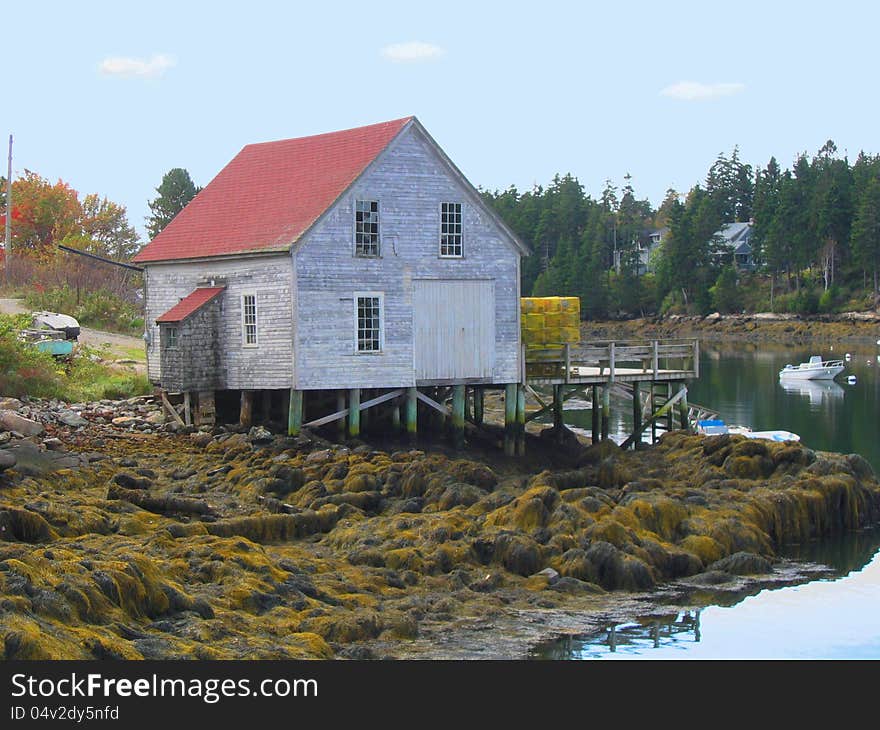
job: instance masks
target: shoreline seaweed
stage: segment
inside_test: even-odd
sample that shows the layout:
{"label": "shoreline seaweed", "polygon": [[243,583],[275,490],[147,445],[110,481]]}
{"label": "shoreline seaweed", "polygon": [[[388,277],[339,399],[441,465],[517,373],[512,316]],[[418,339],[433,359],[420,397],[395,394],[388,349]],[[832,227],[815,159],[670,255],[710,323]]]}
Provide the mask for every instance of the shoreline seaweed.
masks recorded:
{"label": "shoreline seaweed", "polygon": [[311,434],[292,439],[223,429],[176,434],[127,432],[124,418],[118,425],[72,427],[61,441],[78,446],[43,472],[0,471],[0,629],[4,659],[435,658],[458,656],[525,656],[529,645],[564,626],[582,626],[682,580],[738,583],[744,580],[772,580],[781,544],[814,540],[870,525],[880,520],[880,487],[868,463],[859,456],[814,452],[800,444],[761,442],[730,435],[706,437],[671,431],[651,447],[624,452],[610,440],[590,447],[572,443],[565,451],[530,433],[526,458],[508,460],[490,439],[457,453],[439,443],[423,450],[387,443],[336,444]]}

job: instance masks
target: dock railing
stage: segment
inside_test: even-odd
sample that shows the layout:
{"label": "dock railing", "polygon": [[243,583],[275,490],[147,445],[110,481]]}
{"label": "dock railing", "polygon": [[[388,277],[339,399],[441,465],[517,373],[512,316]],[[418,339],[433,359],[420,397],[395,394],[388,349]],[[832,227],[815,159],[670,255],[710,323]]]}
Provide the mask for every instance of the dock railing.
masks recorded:
{"label": "dock railing", "polygon": [[539,348],[523,348],[526,380],[565,383],[597,380],[613,383],[617,377],[642,380],[658,380],[683,377],[699,377],[699,341],[695,339],[674,339],[664,340],[654,339],[646,341],[595,341],[575,345],[547,346]]}

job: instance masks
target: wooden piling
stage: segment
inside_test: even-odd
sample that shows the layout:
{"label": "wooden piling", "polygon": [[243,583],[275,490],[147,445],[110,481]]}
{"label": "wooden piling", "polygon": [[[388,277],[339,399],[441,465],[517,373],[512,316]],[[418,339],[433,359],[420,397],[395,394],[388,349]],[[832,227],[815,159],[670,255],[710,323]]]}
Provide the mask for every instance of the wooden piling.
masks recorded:
{"label": "wooden piling", "polygon": [[504,398],[505,414],[504,439],[504,451],[507,456],[514,456],[516,449],[516,436],[515,432],[516,424],[517,400],[518,400],[517,389],[517,383],[505,384],[505,394]]}
{"label": "wooden piling", "polygon": [[460,449],[464,447],[465,437],[464,429],[465,421],[465,385],[453,385],[452,410],[452,415],[451,419],[452,427],[453,442],[456,448]]}
{"label": "wooden piling", "polygon": [[632,382],[632,395],[633,431],[634,437],[633,446],[634,450],[639,448],[641,439],[642,412],[640,394],[640,387],[638,381]]}
{"label": "wooden piling", "polygon": [[192,425],[193,420],[192,419],[191,396],[190,391],[184,391],[184,421],[187,426]]}
{"label": "wooden piling", "polygon": [[680,428],[686,432],[690,432],[688,414],[689,416],[689,409],[687,397],[687,390],[685,385],[681,383],[681,389],[685,392],[679,402],[679,414]]}
{"label": "wooden piling", "polygon": [[252,426],[253,391],[246,390],[241,392],[240,411],[239,423],[243,426]]}
{"label": "wooden piling", "polygon": [[360,388],[353,388],[349,390],[349,406],[348,435],[352,438],[357,438],[360,434]]}
{"label": "wooden piling", "polygon": [[652,444],[657,443],[657,420],[653,418],[653,417],[656,412],[655,399],[655,391],[656,383],[652,380],[651,385],[649,405],[649,413],[651,417],[651,432]]}
{"label": "wooden piling", "polygon": [[303,391],[291,387],[289,394],[288,425],[288,436],[295,436],[299,435],[303,421]]}
{"label": "wooden piling", "polygon": [[391,414],[392,428],[395,433],[398,433],[401,429],[401,419],[399,399],[394,399],[391,403]]}
{"label": "wooden piling", "polygon": [[474,422],[478,424],[482,424],[484,419],[484,388],[481,386],[476,386],[473,391],[474,403]]}
{"label": "wooden piling", "polygon": [[405,414],[406,424],[406,430],[410,440],[413,444],[416,440],[417,436],[417,389],[414,387],[409,387],[406,393],[406,410]]}
{"label": "wooden piling", "polygon": [[606,440],[609,436],[610,408],[610,383],[602,387],[602,410],[601,425],[602,441]]}
{"label": "wooden piling", "polygon": [[600,439],[600,415],[598,391],[598,385],[595,384],[591,386],[591,414],[592,418],[591,433],[591,439],[593,444],[599,443]]}
{"label": "wooden piling", "polygon": [[515,448],[516,454],[521,456],[525,454],[525,387],[522,383],[516,386],[517,399],[516,410],[516,441]]}

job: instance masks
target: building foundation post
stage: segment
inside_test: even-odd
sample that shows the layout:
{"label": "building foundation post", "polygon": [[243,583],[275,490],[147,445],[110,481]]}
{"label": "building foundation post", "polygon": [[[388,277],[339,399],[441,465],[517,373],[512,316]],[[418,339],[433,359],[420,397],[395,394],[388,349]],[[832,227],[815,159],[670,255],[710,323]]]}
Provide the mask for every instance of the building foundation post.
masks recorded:
{"label": "building foundation post", "polygon": [[460,449],[464,447],[465,437],[465,402],[466,398],[465,385],[462,384],[453,386],[452,409],[452,414],[451,421],[452,427],[453,441],[455,448]]}
{"label": "building foundation post", "polygon": [[288,436],[294,436],[299,435],[303,421],[303,391],[291,387],[289,395],[288,424]]}
{"label": "building foundation post", "polygon": [[360,395],[361,393],[359,388],[353,388],[349,390],[349,406],[348,435],[352,438],[358,438],[360,434]]}

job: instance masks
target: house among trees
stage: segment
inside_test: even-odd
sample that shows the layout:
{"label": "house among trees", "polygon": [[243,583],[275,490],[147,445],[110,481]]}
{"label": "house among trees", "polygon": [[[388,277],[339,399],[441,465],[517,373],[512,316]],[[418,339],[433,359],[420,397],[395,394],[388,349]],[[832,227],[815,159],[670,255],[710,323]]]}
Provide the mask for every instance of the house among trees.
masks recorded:
{"label": "house among trees", "polygon": [[716,234],[719,250],[723,258],[729,258],[736,268],[742,270],[750,270],[754,268],[754,263],[752,253],[751,238],[754,227],[754,221],[726,223]]}
{"label": "house among trees", "polygon": [[451,388],[458,399],[473,391],[475,407],[482,407],[482,388],[522,383],[523,367],[520,340],[520,259],[529,249],[489,207],[414,116],[344,131],[245,146],[133,260],[144,268],[148,373],[152,382],[172,395],[179,394],[195,422],[287,419],[290,434],[347,417],[349,434],[358,435],[362,410],[384,403],[383,414],[397,420],[404,405],[407,428],[415,430],[417,401],[437,407],[438,388]]}
{"label": "house among trees", "polygon": [[[723,260],[729,260],[739,270],[753,270],[755,265],[752,253],[751,239],[754,228],[754,221],[726,223],[714,234],[716,255]],[[652,263],[653,256],[662,244],[665,237],[669,235],[669,227],[663,227],[649,232],[638,240],[638,276],[653,272]],[[620,265],[618,256],[615,260],[615,268],[619,270]]]}

